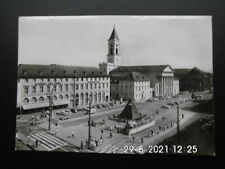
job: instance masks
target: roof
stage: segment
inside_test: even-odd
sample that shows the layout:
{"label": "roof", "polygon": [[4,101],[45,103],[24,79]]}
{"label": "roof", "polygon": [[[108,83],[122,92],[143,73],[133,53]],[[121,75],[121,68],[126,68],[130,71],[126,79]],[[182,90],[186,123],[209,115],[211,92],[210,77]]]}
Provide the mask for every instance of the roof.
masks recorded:
{"label": "roof", "polygon": [[113,39],[119,40],[117,33],[115,29],[115,27],[114,27],[110,37],[109,40],[113,40],[111,39],[115,40]]}
{"label": "roof", "polygon": [[147,74],[136,72],[130,72],[129,74],[123,77],[124,80],[139,81],[146,81],[150,80],[149,76]]}
{"label": "roof", "polygon": [[139,65],[141,66],[120,66],[110,72],[110,73],[117,72],[121,72],[125,71],[123,72],[129,71],[144,72],[162,72],[165,68],[169,66],[172,70],[173,70],[171,66],[169,65],[147,65],[143,66]]}
{"label": "roof", "polygon": [[175,72],[173,73],[178,74],[185,74],[189,73],[191,69],[174,69]]}
{"label": "roof", "polygon": [[82,77],[92,76],[90,77],[98,76],[109,76],[102,72],[96,67],[90,67],[74,66],[56,65],[44,65],[26,64],[20,64],[18,68],[18,77],[60,77],[75,77],[73,76]]}
{"label": "roof", "polygon": [[129,100],[127,104],[124,109],[119,116],[120,118],[129,120],[133,120],[140,119],[142,117],[138,110],[136,106],[133,102]]}

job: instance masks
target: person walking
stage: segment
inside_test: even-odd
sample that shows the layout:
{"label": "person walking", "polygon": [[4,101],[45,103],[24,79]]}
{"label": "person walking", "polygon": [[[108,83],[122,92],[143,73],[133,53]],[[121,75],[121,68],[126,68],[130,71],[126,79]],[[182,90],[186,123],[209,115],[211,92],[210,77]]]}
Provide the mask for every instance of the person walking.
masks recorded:
{"label": "person walking", "polygon": [[141,142],[143,145],[144,142],[143,137],[141,137]]}
{"label": "person walking", "polygon": [[74,129],[72,132],[72,136],[74,139],[75,136]]}
{"label": "person walking", "polygon": [[133,144],[135,140],[135,139],[134,135],[132,138],[133,140]]}
{"label": "person walking", "polygon": [[110,130],[110,138],[112,138],[112,132]]}
{"label": "person walking", "polygon": [[81,141],[81,146],[80,146],[82,150],[83,148],[83,141]]}

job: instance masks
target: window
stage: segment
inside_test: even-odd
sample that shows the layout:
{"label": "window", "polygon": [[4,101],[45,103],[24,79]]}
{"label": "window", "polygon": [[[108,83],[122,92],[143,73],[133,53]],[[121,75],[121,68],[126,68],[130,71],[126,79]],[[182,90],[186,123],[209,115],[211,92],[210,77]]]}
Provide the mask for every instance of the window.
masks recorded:
{"label": "window", "polygon": [[88,83],[86,83],[86,89],[88,89]]}
{"label": "window", "polygon": [[97,84],[95,82],[95,88],[94,86],[95,90],[97,88]]}
{"label": "window", "polygon": [[47,92],[50,92],[50,86],[47,86]]}
{"label": "window", "polygon": [[102,87],[105,88],[105,84],[103,82],[102,86],[103,85]]}
{"label": "window", "polygon": [[43,92],[43,86],[40,86],[40,92]]}
{"label": "window", "polygon": [[118,55],[118,48],[116,48],[116,55]]}
{"label": "window", "polygon": [[60,85],[60,91],[62,91],[62,85]]}
{"label": "window", "polygon": [[65,85],[65,90],[68,91],[68,84]]}
{"label": "window", "polygon": [[83,84],[81,84],[81,88],[83,91]]}
{"label": "window", "polygon": [[80,89],[79,88],[79,85],[77,83],[76,85],[76,90]]}
{"label": "window", "polygon": [[110,48],[110,54],[113,55],[113,48]]}
{"label": "window", "polygon": [[36,86],[33,86],[32,89],[32,93],[36,93]]}
{"label": "window", "polygon": [[101,88],[101,84],[99,82],[99,90]]}
{"label": "window", "polygon": [[25,86],[24,89],[24,93],[27,94],[28,94],[28,86]]}

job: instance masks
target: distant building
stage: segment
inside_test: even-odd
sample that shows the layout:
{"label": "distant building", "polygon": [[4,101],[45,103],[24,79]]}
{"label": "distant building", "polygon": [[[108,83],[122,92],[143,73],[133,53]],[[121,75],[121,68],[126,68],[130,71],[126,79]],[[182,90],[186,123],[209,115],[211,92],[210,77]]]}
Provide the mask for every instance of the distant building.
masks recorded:
{"label": "distant building", "polygon": [[117,99],[122,98],[126,100],[130,100],[141,101],[146,100],[152,97],[152,90],[150,86],[150,78],[147,76],[137,72],[131,72],[126,75],[127,76],[123,76],[116,78],[112,78],[111,81],[111,89],[110,87],[111,96],[112,98]]}
{"label": "distant building", "polygon": [[173,95],[177,95],[180,91],[179,86],[179,79],[175,77],[174,76],[173,85]]}
{"label": "distant building", "polygon": [[[111,80],[111,97],[115,99],[120,99],[118,98],[123,97],[128,99],[132,99],[136,101],[143,101],[152,97],[161,96],[168,96],[175,95],[173,86],[174,82],[174,78],[173,69],[168,65],[154,65],[150,66],[120,66],[110,72]],[[178,92],[179,88],[176,87],[176,91]],[[177,78],[175,83],[176,84],[177,82]],[[125,97],[128,96],[130,97]]]}
{"label": "distant building", "polygon": [[[136,66],[121,66],[120,47],[120,41],[114,26],[114,28],[108,41],[108,48],[107,63],[103,63],[99,64],[100,71],[104,72],[110,75],[111,79],[111,86],[110,91],[113,99],[120,99],[122,98],[126,100],[144,101],[150,98],[157,96],[167,96],[174,95],[174,91],[179,93],[179,88],[173,88],[174,81],[174,76],[173,69],[168,65],[158,65]],[[176,79],[175,85],[180,82]]]}
{"label": "distant building", "polygon": [[37,65],[21,64],[18,68],[18,75],[17,106],[25,110],[29,111],[29,110],[33,111],[41,109],[48,109],[49,105],[49,92],[53,90],[52,94],[53,106],[57,108],[72,106],[74,107],[84,105],[85,107],[88,103],[88,99],[91,98],[92,104],[96,104],[108,102],[110,99],[110,77],[97,69],[99,68],[91,67],[65,66],[61,65]]}
{"label": "distant building", "polygon": [[202,91],[211,90],[213,86],[213,76],[211,73],[205,72],[195,67],[191,69],[174,69],[175,73],[175,76],[179,78],[180,84],[180,91]]}

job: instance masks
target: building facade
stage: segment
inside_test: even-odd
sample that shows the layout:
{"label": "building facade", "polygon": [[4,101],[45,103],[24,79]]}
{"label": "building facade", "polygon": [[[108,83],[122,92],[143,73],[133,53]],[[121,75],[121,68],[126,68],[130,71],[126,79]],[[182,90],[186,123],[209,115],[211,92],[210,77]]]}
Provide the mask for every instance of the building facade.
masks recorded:
{"label": "building facade", "polygon": [[112,78],[111,81],[111,86],[110,90],[111,96],[112,98],[117,99],[121,98],[125,100],[144,101],[152,97],[152,91],[150,83],[150,79],[148,77],[141,74],[137,72],[132,72],[127,75],[127,76],[120,78]]}
{"label": "building facade", "polygon": [[49,107],[49,97],[51,97],[53,102],[53,107],[66,107],[87,106],[90,100],[92,104],[99,104],[108,102],[110,99],[110,77],[102,72],[100,72],[98,68],[90,67],[62,66],[64,65],[22,65],[24,64],[18,66],[18,82],[17,89],[18,87],[17,100],[17,105],[24,110],[36,110]]}
{"label": "building facade", "polygon": [[211,90],[212,87],[213,89],[213,76],[211,73],[205,72],[195,67],[191,69],[175,69],[175,76],[178,77],[180,82],[179,87],[181,91],[200,91]]}
{"label": "building facade", "polygon": [[[174,79],[173,69],[168,65],[154,65],[150,66],[120,66],[110,72],[111,80],[111,86],[113,86],[114,86],[113,82],[117,82],[119,84],[123,81],[131,74],[133,74],[135,80],[137,80],[139,77],[139,81],[142,77],[142,81],[148,80],[144,83],[138,83],[138,82],[135,84],[141,84],[145,85],[146,84],[148,85],[147,90],[143,91],[144,94],[145,92],[146,97],[144,97],[144,100],[148,99],[152,97],[165,96],[170,96],[175,95],[174,90]],[[139,96],[136,100],[140,100],[141,97],[142,99],[142,95],[138,94],[136,95]],[[112,95],[112,98],[118,99],[119,98],[114,96],[116,95]],[[112,87],[111,92],[114,93],[113,91],[113,87]],[[176,91],[178,90],[176,87]]]}

